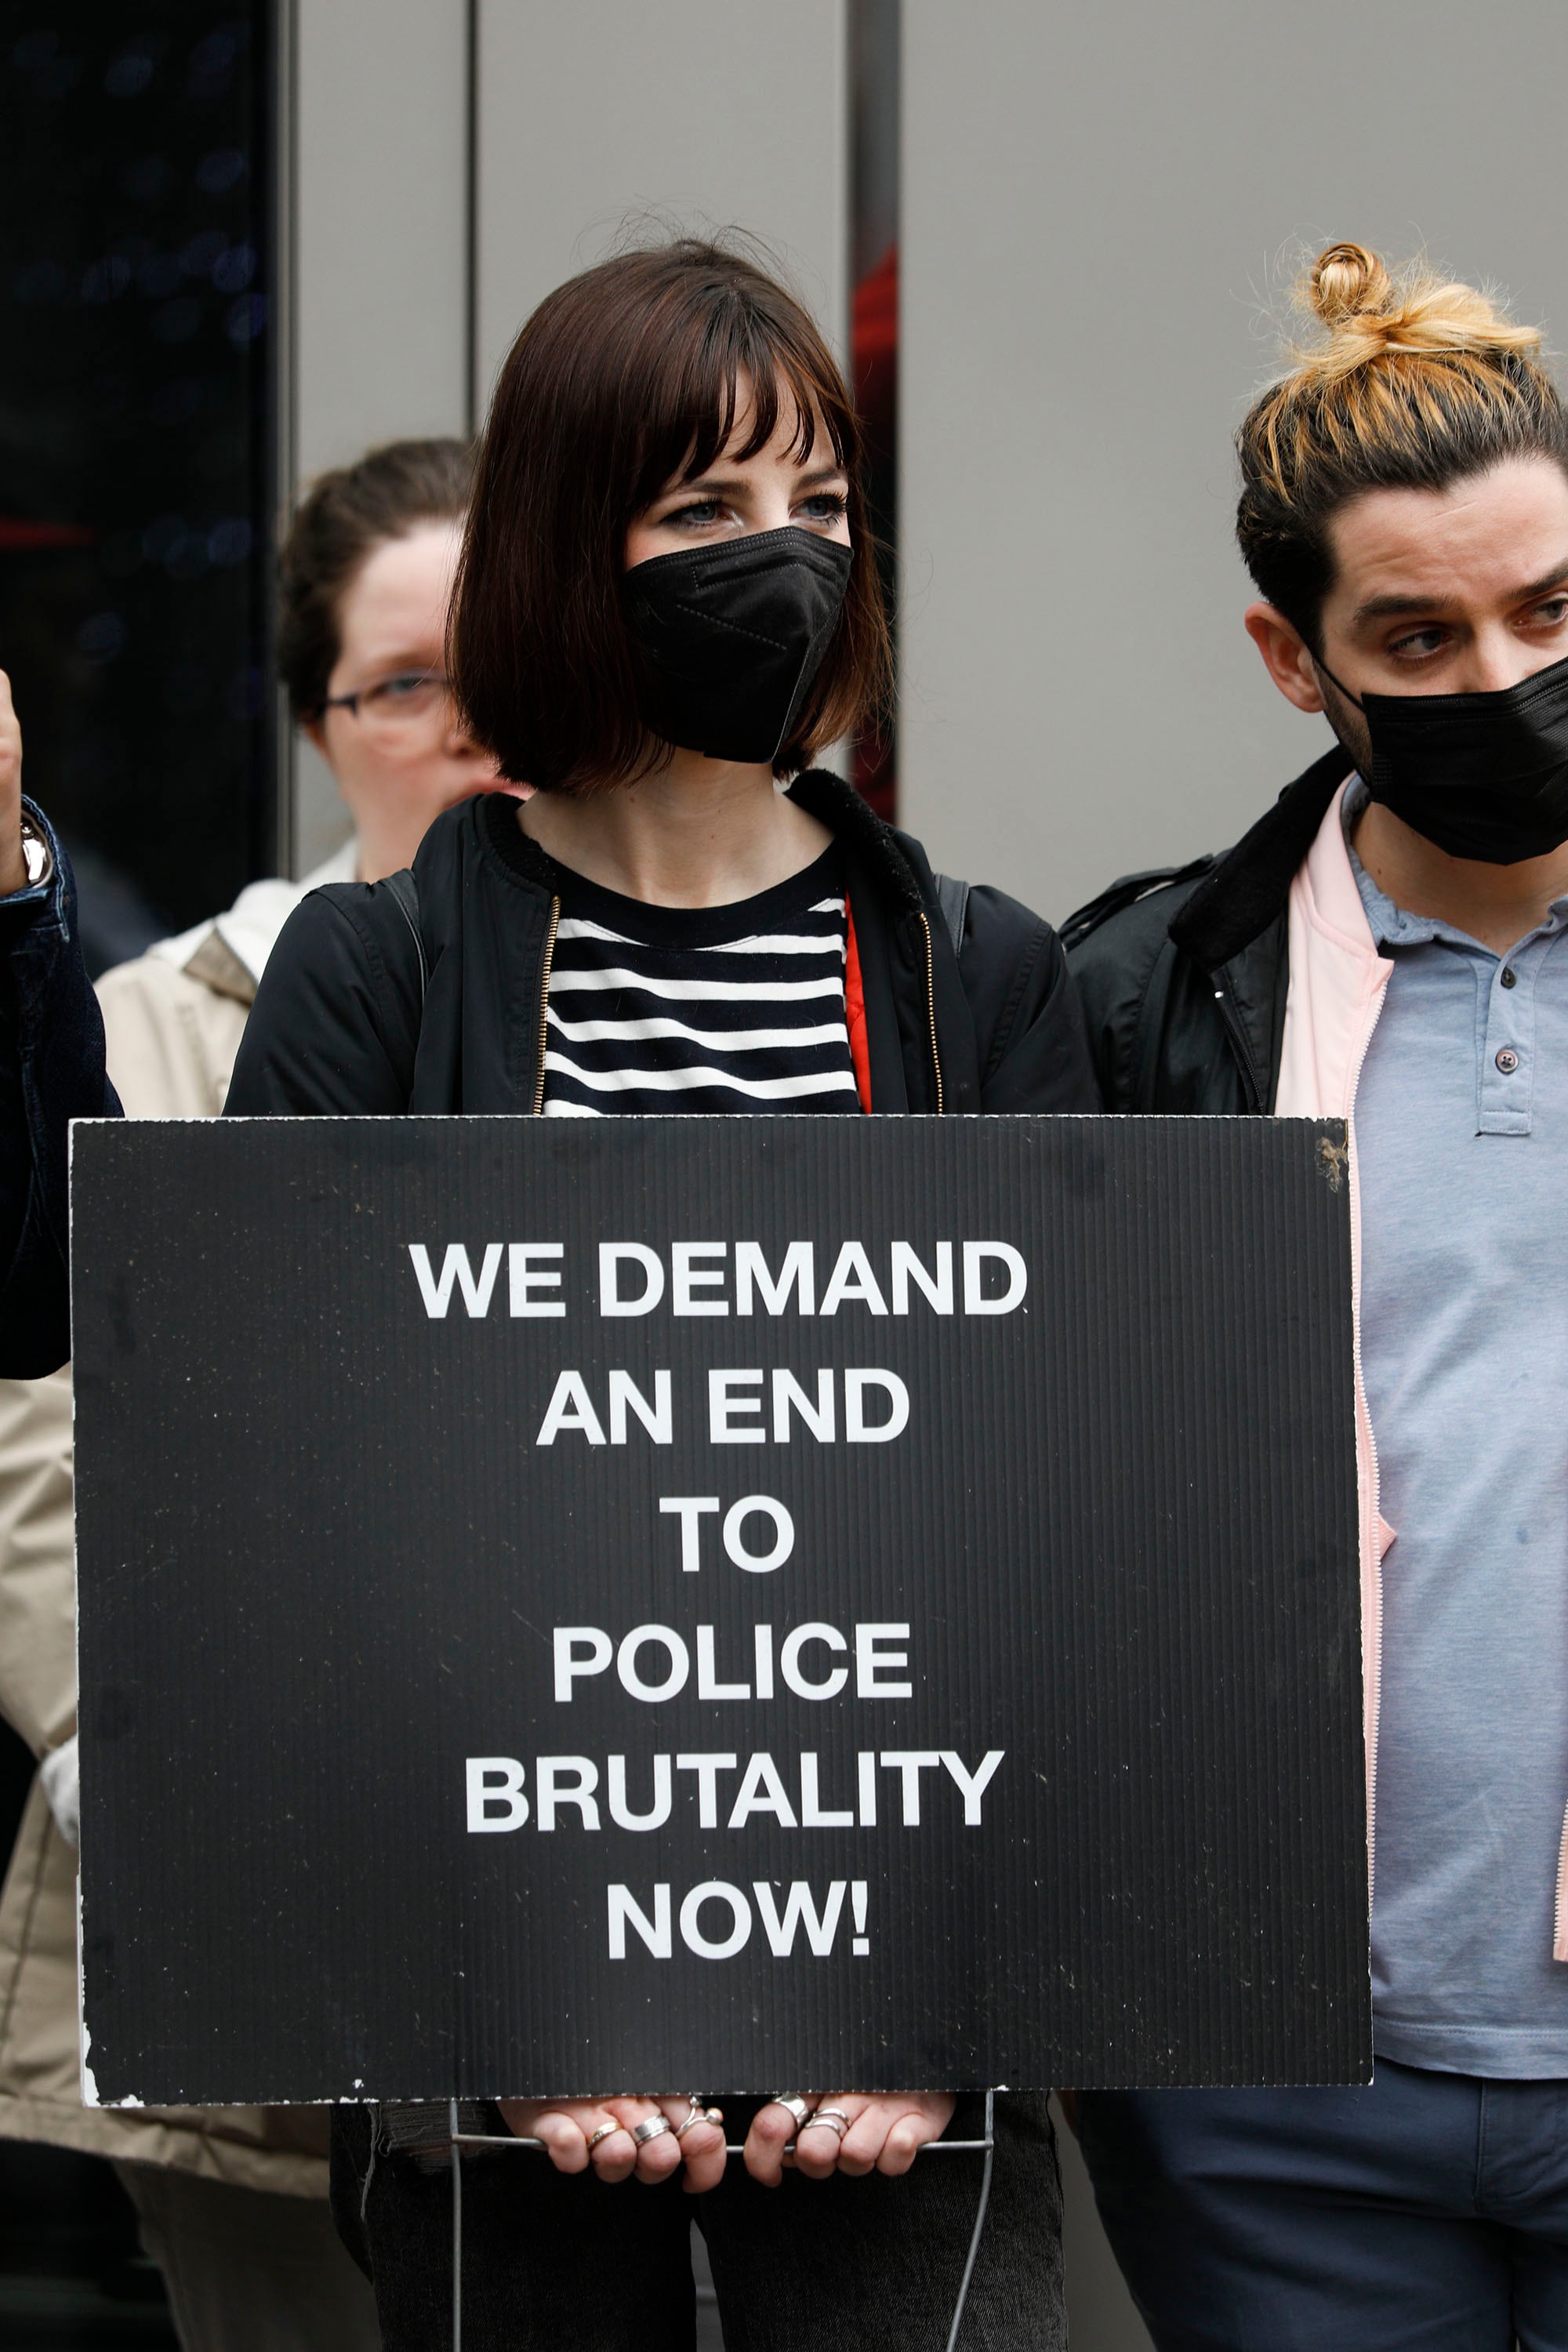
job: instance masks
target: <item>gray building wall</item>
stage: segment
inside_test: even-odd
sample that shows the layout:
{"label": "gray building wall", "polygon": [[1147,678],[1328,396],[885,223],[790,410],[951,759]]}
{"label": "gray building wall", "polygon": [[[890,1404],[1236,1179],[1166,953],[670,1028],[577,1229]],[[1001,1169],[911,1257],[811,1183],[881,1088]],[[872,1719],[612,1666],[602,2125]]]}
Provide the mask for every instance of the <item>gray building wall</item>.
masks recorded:
{"label": "gray building wall", "polygon": [[841,346],[846,317],[847,176],[845,0],[664,0],[655,8],[619,0],[574,0],[571,6],[481,0],[479,60],[479,378],[483,399],[517,329],[544,293],[649,221],[699,230],[738,224],[765,240]]}
{"label": "gray building wall", "polygon": [[1058,919],[1119,873],[1225,845],[1330,739],[1277,698],[1239,625],[1249,588],[1232,546],[1232,433],[1274,358],[1269,307],[1293,252],[1350,236],[1399,257],[1425,247],[1457,273],[1512,289],[1522,313],[1568,340],[1568,248],[1545,189],[1559,141],[1568,16],[1556,0],[1525,0],[1480,18],[1466,0],[1325,0],[1310,13],[1239,0],[1175,7],[1129,0],[1077,7],[993,0],[978,9],[906,0],[900,538],[905,582],[900,810],[941,865],[999,878]]}
{"label": "gray building wall", "polygon": [[[406,436],[464,431],[466,425],[468,278],[468,122],[465,0],[295,0],[293,247],[294,300],[293,465],[299,478],[354,457],[373,443]],[[308,873],[347,837],[348,824],[327,766],[306,742],[295,744],[293,870]]]}

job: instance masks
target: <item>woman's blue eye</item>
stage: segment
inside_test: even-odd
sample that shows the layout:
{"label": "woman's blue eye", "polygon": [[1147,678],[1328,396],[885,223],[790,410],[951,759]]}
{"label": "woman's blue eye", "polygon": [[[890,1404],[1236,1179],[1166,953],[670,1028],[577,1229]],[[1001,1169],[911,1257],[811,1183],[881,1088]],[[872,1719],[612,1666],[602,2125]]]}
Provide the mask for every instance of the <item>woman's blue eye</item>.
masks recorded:
{"label": "woman's blue eye", "polygon": [[720,509],[718,500],[709,499],[694,502],[674,511],[668,520],[698,527],[717,520]]}
{"label": "woman's blue eye", "polygon": [[832,492],[815,494],[805,501],[805,509],[814,520],[834,522],[847,513],[847,499],[843,493]]}

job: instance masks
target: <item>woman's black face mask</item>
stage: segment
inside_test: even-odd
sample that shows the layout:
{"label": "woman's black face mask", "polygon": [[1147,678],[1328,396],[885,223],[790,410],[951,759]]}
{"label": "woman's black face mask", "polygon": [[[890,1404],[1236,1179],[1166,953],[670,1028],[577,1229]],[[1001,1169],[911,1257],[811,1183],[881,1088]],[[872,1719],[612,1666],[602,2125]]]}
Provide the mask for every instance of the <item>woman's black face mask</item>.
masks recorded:
{"label": "woman's black face mask", "polygon": [[626,607],[633,633],[647,659],[647,675],[638,709],[645,725],[663,740],[719,759],[771,765],[787,740],[823,662],[842,609],[853,562],[850,549],[796,525],[650,558],[625,573]]}
{"label": "woman's black face mask", "polygon": [[1500,691],[1421,696],[1352,695],[1317,656],[1317,666],[1364,715],[1372,751],[1371,772],[1365,779],[1371,795],[1448,856],[1508,866],[1548,854],[1568,840],[1568,658]]}

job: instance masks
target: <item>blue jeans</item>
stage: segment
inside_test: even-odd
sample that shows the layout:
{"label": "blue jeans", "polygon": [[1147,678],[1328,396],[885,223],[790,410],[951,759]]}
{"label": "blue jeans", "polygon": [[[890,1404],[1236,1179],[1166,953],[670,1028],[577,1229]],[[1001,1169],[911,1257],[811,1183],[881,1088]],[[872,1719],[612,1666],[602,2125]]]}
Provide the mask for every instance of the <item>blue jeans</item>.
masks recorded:
{"label": "blue jeans", "polygon": [[1110,2241],[1160,2352],[1568,2352],[1568,2081],[1491,2081],[1379,2062],[1371,2089],[1084,2094],[1079,2109],[1083,2149]]}

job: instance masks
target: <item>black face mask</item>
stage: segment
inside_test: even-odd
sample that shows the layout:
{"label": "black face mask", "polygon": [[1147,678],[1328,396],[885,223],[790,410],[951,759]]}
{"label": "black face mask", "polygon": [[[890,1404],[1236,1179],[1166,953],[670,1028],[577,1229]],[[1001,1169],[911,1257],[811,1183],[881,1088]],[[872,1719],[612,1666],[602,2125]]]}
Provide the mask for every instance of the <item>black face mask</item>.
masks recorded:
{"label": "black face mask", "polygon": [[1568,660],[1562,661],[1510,688],[1498,691],[1423,696],[1352,695],[1318,656],[1317,665],[1365,717],[1372,751],[1372,772],[1365,779],[1371,795],[1446,854],[1458,858],[1507,866],[1548,854],[1568,840]]}
{"label": "black face mask", "polygon": [[849,549],[798,526],[788,527],[649,559],[625,573],[626,607],[633,632],[648,660],[649,677],[638,707],[645,724],[665,741],[722,760],[771,764],[788,738],[822,664],[843,605],[853,559]]}

